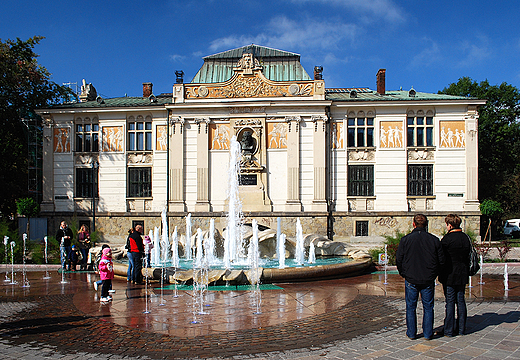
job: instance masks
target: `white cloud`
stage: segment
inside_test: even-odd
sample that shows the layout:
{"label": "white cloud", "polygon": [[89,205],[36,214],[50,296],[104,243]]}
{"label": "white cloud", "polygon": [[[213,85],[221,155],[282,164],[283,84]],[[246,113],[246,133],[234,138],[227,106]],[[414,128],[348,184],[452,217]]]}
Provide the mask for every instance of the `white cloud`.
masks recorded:
{"label": "white cloud", "polygon": [[334,48],[345,41],[353,42],[360,29],[355,25],[329,21],[324,22],[320,22],[310,19],[301,21],[297,21],[290,19],[285,16],[280,16],[272,19],[264,28],[269,29],[265,32],[255,35],[233,35],[226,37],[217,39],[211,42],[210,49],[213,51],[225,50],[253,43],[280,49],[284,50],[291,49],[329,49]]}
{"label": "white cloud", "polygon": [[384,19],[389,22],[394,23],[400,23],[405,21],[405,16],[403,11],[391,0],[291,0],[292,2],[297,4],[308,3],[319,3],[329,5],[341,6],[345,8],[365,15],[367,20],[372,16]]}
{"label": "white cloud", "polygon": [[177,54],[173,54],[175,55],[170,55],[170,60],[173,62],[181,62],[185,60],[186,56]]}
{"label": "white cloud", "polygon": [[492,51],[489,47],[489,40],[485,37],[479,37],[478,41],[474,42],[473,43],[467,40],[460,45],[461,55],[457,65],[461,67],[468,67],[473,66],[480,63],[490,57]]}
{"label": "white cloud", "polygon": [[441,62],[443,57],[440,50],[439,45],[434,40],[427,38],[422,38],[417,46],[420,50],[412,59],[410,65],[416,67],[422,67],[429,66],[435,63]]}

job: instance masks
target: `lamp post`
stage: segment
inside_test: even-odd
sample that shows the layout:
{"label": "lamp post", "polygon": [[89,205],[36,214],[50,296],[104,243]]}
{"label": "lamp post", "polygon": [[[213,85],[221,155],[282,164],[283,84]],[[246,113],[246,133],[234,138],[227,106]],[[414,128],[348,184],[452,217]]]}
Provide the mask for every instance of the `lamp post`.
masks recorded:
{"label": "lamp post", "polygon": [[96,202],[95,200],[96,196],[96,185],[97,171],[99,166],[98,162],[95,160],[91,163],[92,173],[92,200],[91,204],[92,210],[92,232],[95,232]]}

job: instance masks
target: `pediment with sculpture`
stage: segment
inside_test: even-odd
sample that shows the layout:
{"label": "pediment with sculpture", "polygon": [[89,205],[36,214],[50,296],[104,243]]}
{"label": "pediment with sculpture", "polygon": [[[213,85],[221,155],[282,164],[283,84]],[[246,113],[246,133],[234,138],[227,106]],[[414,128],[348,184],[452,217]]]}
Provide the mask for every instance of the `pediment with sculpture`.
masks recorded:
{"label": "pediment with sculpture", "polygon": [[303,96],[314,96],[314,80],[300,81],[290,81],[278,82],[267,79],[262,72],[262,68],[257,59],[250,54],[244,54],[234,68],[234,75],[227,82],[212,84],[185,84],[185,99],[231,98],[294,97]]}

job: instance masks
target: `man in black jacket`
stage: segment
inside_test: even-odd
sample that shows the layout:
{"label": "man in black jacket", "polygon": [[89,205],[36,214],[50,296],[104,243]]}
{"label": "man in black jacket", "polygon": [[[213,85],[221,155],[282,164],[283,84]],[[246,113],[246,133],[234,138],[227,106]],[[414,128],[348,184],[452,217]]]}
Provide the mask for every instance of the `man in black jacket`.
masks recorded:
{"label": "man in black jacket", "polygon": [[407,329],[406,335],[411,339],[415,339],[417,335],[417,325],[416,310],[419,294],[420,292],[423,308],[423,334],[425,339],[430,340],[433,336],[433,322],[434,316],[433,311],[434,303],[435,279],[439,272],[445,261],[440,241],[437,237],[427,232],[426,230],[428,223],[426,216],[422,214],[416,214],[413,220],[413,231],[401,239],[396,255],[396,262],[399,273],[405,280],[406,319]]}
{"label": "man in black jacket", "polygon": [[129,245],[129,250],[127,255],[133,264],[132,275],[131,273],[133,284],[143,285],[142,272],[142,259],[144,252],[143,240],[141,236],[143,229],[141,225],[137,225],[135,228],[135,231],[130,234],[128,239]]}
{"label": "man in black jacket", "polygon": [[62,270],[65,270],[66,268],[70,269],[70,265],[67,267],[68,261],[67,262],[68,256],[71,250],[71,244],[73,237],[73,233],[71,229],[67,225],[65,221],[62,221],[56,235],[56,239],[60,244],[60,256],[61,260]]}

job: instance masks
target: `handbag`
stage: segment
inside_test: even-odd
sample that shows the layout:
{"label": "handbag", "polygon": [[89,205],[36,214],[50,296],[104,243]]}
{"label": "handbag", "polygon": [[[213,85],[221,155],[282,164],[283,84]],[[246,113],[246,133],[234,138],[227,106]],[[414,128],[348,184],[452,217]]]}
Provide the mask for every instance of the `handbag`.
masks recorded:
{"label": "handbag", "polygon": [[469,276],[473,276],[473,275],[477,274],[480,268],[479,259],[479,257],[468,235],[468,240],[470,244],[469,263]]}

